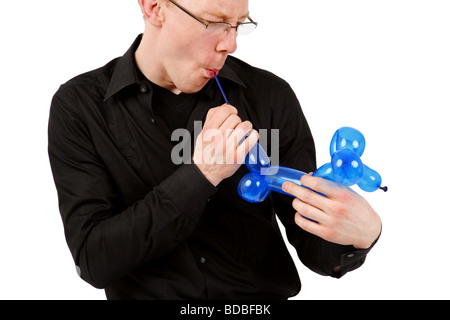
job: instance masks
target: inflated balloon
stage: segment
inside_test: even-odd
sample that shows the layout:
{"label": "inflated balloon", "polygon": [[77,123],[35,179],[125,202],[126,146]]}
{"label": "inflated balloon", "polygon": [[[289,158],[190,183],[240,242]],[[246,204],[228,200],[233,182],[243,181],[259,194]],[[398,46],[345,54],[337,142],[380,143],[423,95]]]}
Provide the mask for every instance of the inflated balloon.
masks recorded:
{"label": "inflated balloon", "polygon": [[349,149],[344,149],[342,150],[338,150],[333,154],[332,158],[331,163],[334,179],[334,181],[341,183],[347,186],[353,185],[359,181],[362,177],[364,172],[364,166],[359,156],[354,152]]}
{"label": "inflated balloon", "polygon": [[250,151],[247,155],[245,161],[246,165],[249,169],[250,171],[255,172],[260,171],[261,168],[268,167],[270,166],[270,159],[267,155],[263,148],[261,147],[259,143],[257,143]]}
{"label": "inflated balloon", "polygon": [[356,153],[360,158],[365,150],[365,139],[362,133],[354,128],[348,127],[342,127],[336,131],[332,138],[330,145],[330,156],[333,156],[334,153],[339,150],[344,150],[348,149]]}
{"label": "inflated balloon", "polygon": [[[365,146],[365,139],[361,132],[350,127],[342,127],[335,132],[330,144],[331,162],[325,164],[316,170],[312,175],[340,183],[346,186],[357,184],[363,191],[372,192],[379,189],[387,192],[387,187],[381,187],[381,176],[374,170],[363,164],[360,158],[364,152]],[[238,194],[244,199],[249,202],[256,203],[264,201],[269,195],[271,191],[275,191],[279,193],[286,194],[282,189],[283,182],[289,181],[301,186],[301,177],[307,173],[301,171],[281,166],[270,166],[270,160],[262,147],[257,143],[247,156],[245,163],[251,172],[243,177],[238,186]]]}
{"label": "inflated balloon", "polygon": [[387,187],[381,187],[381,183],[382,181],[381,177],[379,173],[365,165],[364,166],[364,173],[362,177],[358,182],[357,185],[363,190],[367,192],[372,192],[378,190],[376,189],[380,189],[386,192],[387,191]]}
{"label": "inflated balloon", "polygon": [[238,194],[244,199],[249,202],[256,203],[264,201],[270,193],[271,191],[268,186],[263,176],[255,172],[250,172],[242,178],[238,186]]}
{"label": "inflated balloon", "polygon": [[301,186],[300,178],[307,173],[290,168],[279,166],[273,166],[269,168],[275,173],[262,175],[257,172],[251,172],[242,178],[238,186],[238,192],[241,197],[249,202],[257,203],[265,200],[272,190],[280,193],[291,195],[282,191],[282,184],[287,181],[292,182]]}
{"label": "inflated balloon", "polygon": [[332,165],[331,163],[326,163],[315,171],[314,170],[313,176],[321,177],[322,178],[332,181],[334,181],[334,175]]}
{"label": "inflated balloon", "polygon": [[[334,181],[349,186],[357,183],[360,188],[365,191],[370,192],[380,189],[387,191],[387,187],[380,187],[381,183],[381,177],[375,170],[371,169],[363,164],[360,158],[365,150],[365,139],[362,133],[355,129],[350,127],[342,127],[336,131],[331,140],[330,148],[331,162],[324,165],[317,169],[312,175]],[[301,177],[307,173],[297,170],[280,166],[270,166],[270,159],[260,145],[257,143],[248,154],[245,160],[246,165],[251,172],[243,177],[238,186],[238,193],[244,199],[250,202],[260,202],[267,198],[272,190],[277,192],[286,194],[281,187],[284,182],[289,181],[301,186]],[[215,72],[214,74],[215,79],[226,103],[229,104],[228,100]]]}

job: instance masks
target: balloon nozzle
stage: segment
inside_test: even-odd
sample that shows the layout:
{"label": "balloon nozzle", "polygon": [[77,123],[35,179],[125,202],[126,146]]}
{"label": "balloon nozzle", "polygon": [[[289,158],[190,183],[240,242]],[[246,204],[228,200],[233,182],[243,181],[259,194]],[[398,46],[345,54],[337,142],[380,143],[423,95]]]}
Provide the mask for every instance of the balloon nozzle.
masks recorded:
{"label": "balloon nozzle", "polygon": [[382,191],[386,192],[388,191],[388,187],[386,186],[382,187],[379,187],[379,189],[384,190]]}

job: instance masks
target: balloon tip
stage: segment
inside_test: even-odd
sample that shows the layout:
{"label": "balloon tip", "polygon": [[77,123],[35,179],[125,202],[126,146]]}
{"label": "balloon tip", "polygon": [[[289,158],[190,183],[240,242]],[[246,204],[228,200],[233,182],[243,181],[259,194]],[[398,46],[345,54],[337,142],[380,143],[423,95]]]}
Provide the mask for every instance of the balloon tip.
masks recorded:
{"label": "balloon tip", "polygon": [[382,191],[386,192],[388,191],[388,187],[386,186],[382,187],[379,187],[379,189],[384,190]]}

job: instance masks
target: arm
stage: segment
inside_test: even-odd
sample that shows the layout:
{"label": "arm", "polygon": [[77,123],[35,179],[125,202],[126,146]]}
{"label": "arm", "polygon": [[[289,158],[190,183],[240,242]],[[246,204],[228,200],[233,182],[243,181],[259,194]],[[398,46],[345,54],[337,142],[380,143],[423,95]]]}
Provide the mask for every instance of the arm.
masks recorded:
{"label": "arm", "polygon": [[139,266],[171,252],[191,234],[206,205],[208,199],[216,190],[205,178],[195,165],[185,165],[181,167],[159,185],[154,188],[129,207],[124,207],[121,196],[109,174],[108,169],[95,149],[86,121],[76,108],[76,97],[69,98],[65,95],[56,94],[52,102],[48,131],[49,143],[48,148],[51,165],[58,194],[60,209],[67,241],[75,262],[80,268],[82,278],[95,287],[104,288]]}
{"label": "arm", "polygon": [[[333,214],[338,210],[341,215],[345,215],[351,211],[352,217],[348,220],[334,214],[333,226],[322,232],[317,232],[317,227],[322,225],[303,218],[297,211],[312,219],[318,218],[319,214],[314,209],[318,201],[324,198],[304,188],[291,184],[285,183],[286,191],[301,200],[279,194],[273,193],[275,208],[278,215],[285,227],[289,241],[297,250],[300,260],[308,267],[319,274],[339,277],[363,264],[367,254],[375,243],[381,229],[381,223],[378,217],[365,200],[346,188],[334,194],[335,198],[331,205]],[[286,100],[280,107],[286,109],[277,111],[281,116],[283,113],[291,115],[290,117],[279,116],[276,123],[280,130],[280,165],[297,169],[306,172],[313,172],[316,168],[314,142],[309,128],[300,106],[293,92],[288,88],[285,94]],[[356,231],[342,226],[349,226],[363,216],[365,223]],[[317,179],[306,175],[302,182],[306,185],[317,183]],[[316,215],[308,215],[312,210]],[[316,201],[311,203],[311,197]],[[314,194],[321,198],[314,198]],[[330,220],[326,220],[329,226]],[[354,247],[359,247],[359,251]]]}
{"label": "arm", "polygon": [[302,184],[328,196],[324,197],[310,190],[288,182],[283,185],[284,191],[297,197],[292,202],[295,211],[295,223],[302,229],[328,242],[330,247],[334,246],[341,257],[331,264],[332,271],[331,275],[339,278],[347,272],[357,268],[364,262],[365,257],[378,240],[381,232],[381,219],[366,200],[350,189],[324,179],[306,175],[301,180]]}

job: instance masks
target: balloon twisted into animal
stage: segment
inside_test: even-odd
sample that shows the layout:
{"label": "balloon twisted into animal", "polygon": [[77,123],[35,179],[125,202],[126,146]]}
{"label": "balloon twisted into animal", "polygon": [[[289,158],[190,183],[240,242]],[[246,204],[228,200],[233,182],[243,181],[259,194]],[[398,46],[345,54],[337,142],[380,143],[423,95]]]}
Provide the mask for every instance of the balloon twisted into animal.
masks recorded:
{"label": "balloon twisted into animal", "polygon": [[[381,187],[382,179],[378,172],[370,168],[361,161],[361,157],[365,149],[365,138],[361,132],[351,127],[342,127],[336,131],[331,140],[330,148],[331,162],[325,164],[316,170],[312,175],[340,183],[346,186],[351,186],[356,184],[363,190],[367,192],[372,192],[380,189],[386,192],[388,187]],[[307,173],[282,166],[271,166],[269,158],[262,147],[257,143],[253,149],[249,152],[245,160],[246,165],[251,172],[242,178],[238,186],[238,192],[241,197],[249,202],[256,203],[264,201],[272,191],[287,194],[282,189],[282,184],[287,181],[292,182],[301,186],[301,177]]]}

